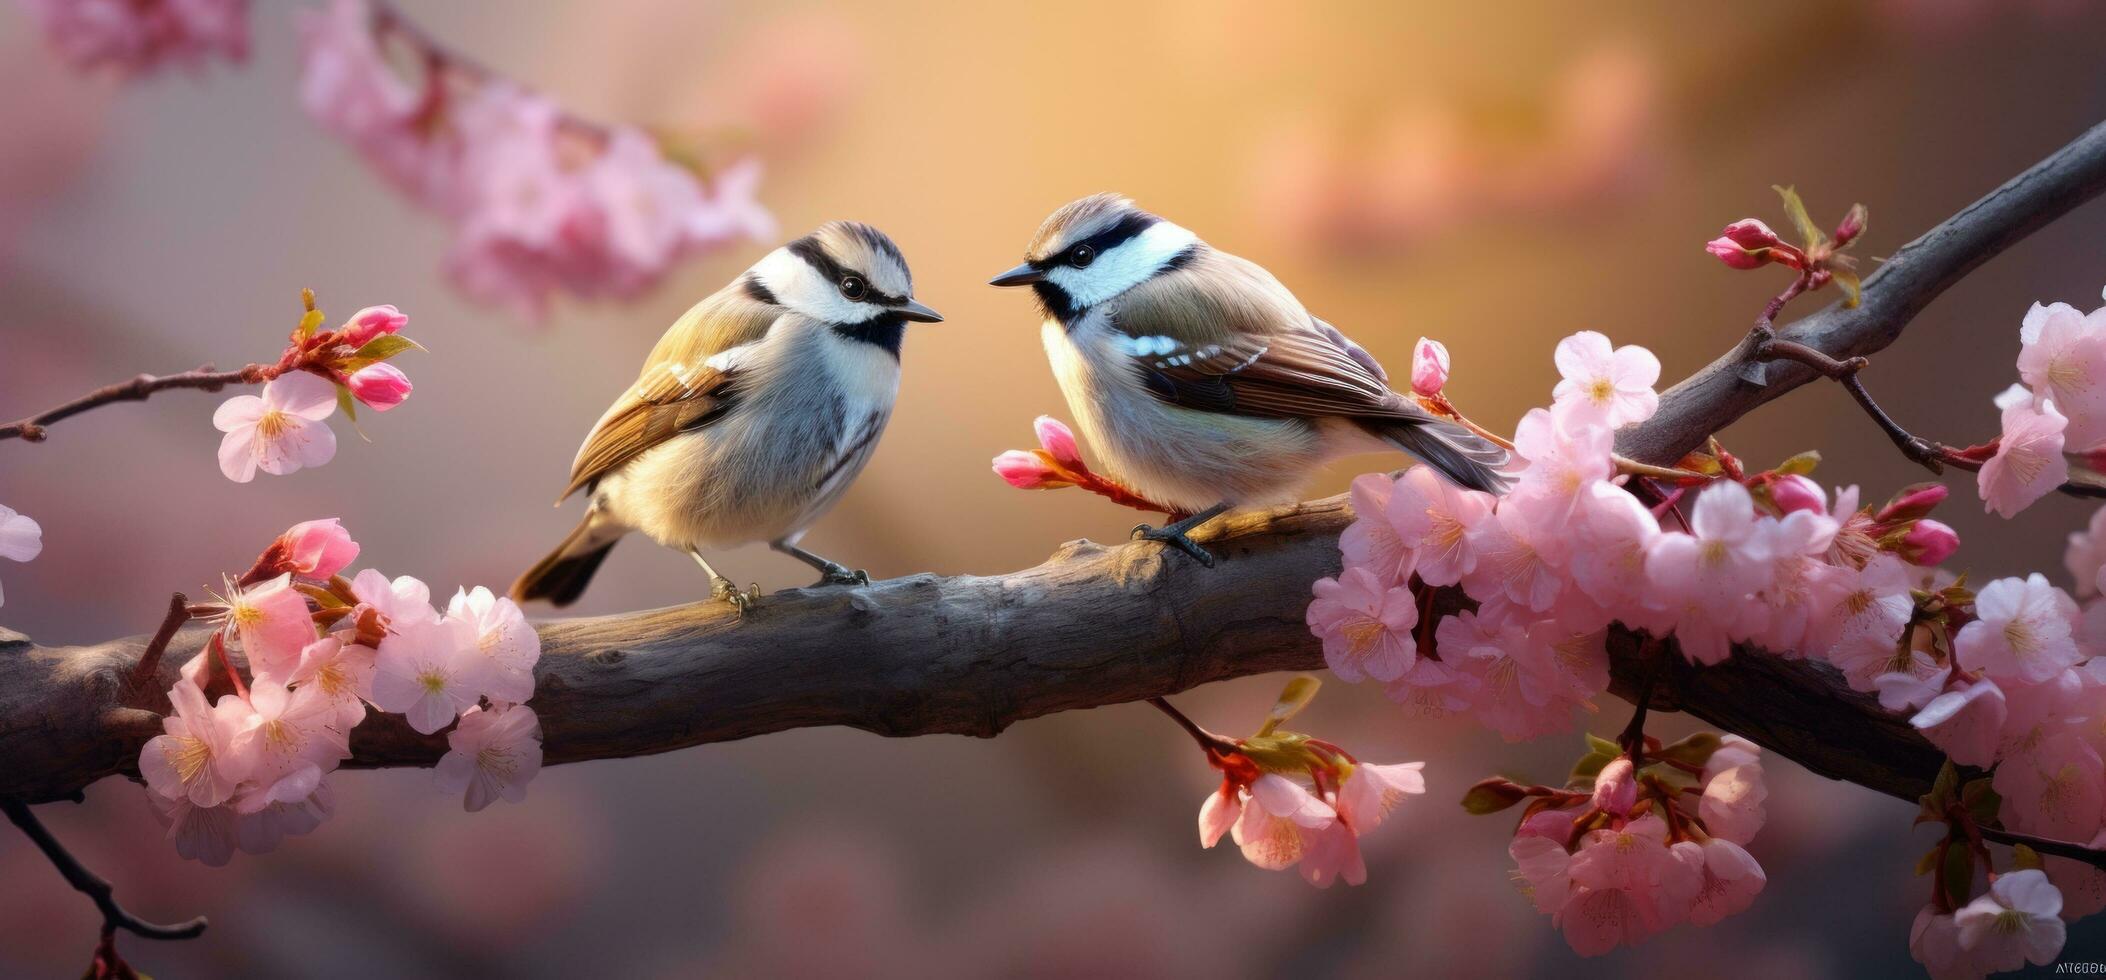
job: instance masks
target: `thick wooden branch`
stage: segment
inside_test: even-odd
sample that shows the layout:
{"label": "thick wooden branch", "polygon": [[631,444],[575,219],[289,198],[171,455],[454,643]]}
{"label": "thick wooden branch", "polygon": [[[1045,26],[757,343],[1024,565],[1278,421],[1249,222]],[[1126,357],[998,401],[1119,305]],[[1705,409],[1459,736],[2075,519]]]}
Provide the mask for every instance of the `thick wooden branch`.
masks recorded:
{"label": "thick wooden branch", "polygon": [[[1209,570],[1151,543],[1067,545],[1039,567],[996,577],[913,576],[856,588],[790,591],[770,596],[742,619],[715,603],[541,624],[544,651],[535,699],[551,763],[634,756],[808,726],[843,725],[894,736],[946,733],[989,736],[1020,720],[1065,710],[1140,700],[1235,676],[1322,667],[1320,649],[1303,624],[1309,583],[1338,568],[1337,534],[1351,518],[1342,496],[1274,511],[1234,515],[1203,535],[1222,562]],[[1693,669],[1675,655],[1654,707],[1686,712],[1758,742],[1814,771],[1909,800],[1926,791],[1943,757],[1900,720],[1821,665],[1745,650],[1722,666]],[[127,681],[149,640],[139,636],[87,647],[45,648],[0,630],[0,795],[36,801],[70,798],[101,777],[131,773],[141,744],[159,730],[155,691],[128,693]],[[2106,127],[2100,127],[1906,247],[1867,282],[1865,305],[1854,312],[1832,307],[1787,327],[1781,335],[1843,358],[1882,349],[1940,291],[1991,255],[2106,188]],[[1640,461],[1666,464],[1748,411],[1814,376],[1801,365],[1757,365],[1747,344],[1668,393],[1658,417],[1626,433],[1619,449]],[[414,734],[395,716],[376,716],[354,734],[352,766],[427,766],[444,753],[444,738]],[[1634,637],[1612,637],[1613,691],[1629,698],[1641,674]],[[166,690],[206,633],[194,628],[177,634],[159,666],[155,689]]]}

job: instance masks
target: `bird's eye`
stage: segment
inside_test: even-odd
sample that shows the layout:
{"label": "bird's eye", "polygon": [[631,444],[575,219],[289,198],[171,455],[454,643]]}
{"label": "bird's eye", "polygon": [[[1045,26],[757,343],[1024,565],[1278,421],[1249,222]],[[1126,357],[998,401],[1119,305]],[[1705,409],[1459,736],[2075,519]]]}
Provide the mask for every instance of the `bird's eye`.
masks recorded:
{"label": "bird's eye", "polygon": [[1086,245],[1081,245],[1072,250],[1068,260],[1070,265],[1078,269],[1086,267],[1092,263],[1096,255],[1095,249]]}
{"label": "bird's eye", "polygon": [[842,278],[839,285],[841,293],[847,298],[853,301],[862,299],[866,292],[866,283],[861,277],[850,275]]}

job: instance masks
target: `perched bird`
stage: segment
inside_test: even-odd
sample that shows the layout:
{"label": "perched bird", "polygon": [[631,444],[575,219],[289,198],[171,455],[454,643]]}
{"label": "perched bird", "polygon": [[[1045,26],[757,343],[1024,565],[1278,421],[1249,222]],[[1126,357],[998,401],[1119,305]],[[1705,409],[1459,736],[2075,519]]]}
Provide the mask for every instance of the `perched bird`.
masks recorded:
{"label": "perched bird", "polygon": [[896,401],[905,322],[939,322],[941,315],[913,299],[911,272],[897,246],[875,227],[835,221],[770,253],[726,287],[692,307],[658,340],[637,381],[600,417],[576,457],[563,498],[583,489],[590,500],[584,517],[562,544],[523,575],[510,590],[518,600],[545,598],[560,606],[576,600],[612,547],[632,529],[691,555],[711,578],[713,595],[744,607],[751,600],[707,563],[701,550],[761,541],[820,570],[822,584],[867,584],[868,576],[798,547],[802,533],[836,502],[868,462]]}
{"label": "perched bird", "polygon": [[1192,232],[1110,193],[1071,202],[1047,217],[1026,249],[1027,261],[991,280],[994,286],[1031,285],[1045,314],[1042,338],[1081,433],[1116,473],[1149,499],[1192,515],[1160,528],[1139,528],[1141,536],[1175,545],[1209,566],[1213,558],[1185,533],[1234,506],[1289,501],[1316,467],[1337,456],[1403,449],[1465,488],[1502,490],[1504,451],[1460,425],[1437,418],[1386,385],[1386,373],[1368,352],[1313,315],[1263,267],[1205,244]]}

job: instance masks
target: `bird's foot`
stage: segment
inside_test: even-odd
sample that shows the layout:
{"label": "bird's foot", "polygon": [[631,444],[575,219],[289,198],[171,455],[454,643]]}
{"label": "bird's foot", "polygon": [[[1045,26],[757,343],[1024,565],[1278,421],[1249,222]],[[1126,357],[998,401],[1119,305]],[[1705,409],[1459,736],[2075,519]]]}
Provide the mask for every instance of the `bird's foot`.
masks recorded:
{"label": "bird's foot", "polygon": [[712,579],[712,599],[720,599],[731,603],[742,617],[759,598],[759,590],[756,583],[746,591],[741,591],[734,582],[727,578],[719,576]]}
{"label": "bird's foot", "polygon": [[1183,531],[1171,526],[1158,528],[1147,524],[1141,524],[1134,527],[1131,535],[1136,539],[1155,541],[1174,547],[1190,556],[1204,566],[1210,568],[1215,565],[1215,559],[1213,555],[1188,537]]}
{"label": "bird's foot", "polygon": [[815,583],[815,587],[842,585],[851,586],[868,586],[871,580],[867,572],[859,569],[850,569],[835,562],[829,562],[823,567],[820,579]]}

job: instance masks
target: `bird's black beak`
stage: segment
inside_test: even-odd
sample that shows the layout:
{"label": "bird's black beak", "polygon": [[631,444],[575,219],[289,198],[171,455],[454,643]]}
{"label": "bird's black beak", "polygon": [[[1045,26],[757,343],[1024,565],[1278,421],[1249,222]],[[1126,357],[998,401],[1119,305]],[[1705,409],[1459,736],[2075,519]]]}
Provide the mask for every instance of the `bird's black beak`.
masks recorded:
{"label": "bird's black beak", "polygon": [[943,321],[943,316],[934,309],[910,299],[902,306],[897,308],[897,313],[905,319],[912,321],[934,323]]}
{"label": "bird's black beak", "polygon": [[1032,284],[1043,281],[1044,277],[1043,273],[1028,263],[1024,263],[997,276],[990,280],[990,284],[999,287],[1008,287]]}

